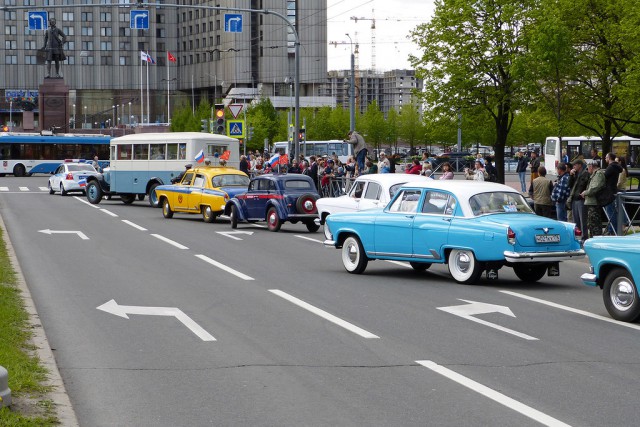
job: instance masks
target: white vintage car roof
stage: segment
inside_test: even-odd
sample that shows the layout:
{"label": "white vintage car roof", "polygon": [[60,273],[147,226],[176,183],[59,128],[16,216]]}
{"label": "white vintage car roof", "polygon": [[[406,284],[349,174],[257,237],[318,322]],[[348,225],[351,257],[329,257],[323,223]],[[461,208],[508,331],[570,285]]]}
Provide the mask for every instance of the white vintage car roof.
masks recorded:
{"label": "white vintage car roof", "polygon": [[359,176],[355,181],[370,181],[377,182],[384,186],[384,187],[388,187],[399,183],[410,182],[425,182],[429,179],[420,175],[401,173],[383,173],[381,174],[367,174]]}
{"label": "white vintage car roof", "polygon": [[469,199],[473,196],[481,193],[506,192],[520,194],[520,192],[507,185],[497,183],[469,180],[430,180],[428,179],[423,182],[408,183],[402,187],[423,188],[428,188],[439,189],[452,192],[457,197],[465,217],[472,217],[474,216],[469,205]]}

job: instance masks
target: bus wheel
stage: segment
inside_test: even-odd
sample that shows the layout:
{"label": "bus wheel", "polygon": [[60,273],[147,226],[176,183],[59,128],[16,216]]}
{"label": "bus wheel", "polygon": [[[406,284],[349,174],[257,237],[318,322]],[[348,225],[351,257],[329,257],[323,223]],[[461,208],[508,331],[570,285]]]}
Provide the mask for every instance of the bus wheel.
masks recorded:
{"label": "bus wheel", "polygon": [[136,196],[133,194],[123,194],[120,196],[123,203],[128,205],[133,203],[135,200]]}
{"label": "bus wheel", "polygon": [[99,204],[103,196],[102,190],[99,184],[95,181],[92,181],[87,184],[86,190],[86,194],[88,201],[92,204]]}
{"label": "bus wheel", "polygon": [[149,194],[148,192],[149,199],[149,203],[151,207],[156,208],[160,207],[160,203],[159,202],[155,191],[156,187],[160,184],[155,183],[154,182],[149,189]]}
{"label": "bus wheel", "polygon": [[19,177],[24,177],[26,174],[26,170],[24,166],[20,164],[16,165],[15,166],[13,172],[14,176]]}

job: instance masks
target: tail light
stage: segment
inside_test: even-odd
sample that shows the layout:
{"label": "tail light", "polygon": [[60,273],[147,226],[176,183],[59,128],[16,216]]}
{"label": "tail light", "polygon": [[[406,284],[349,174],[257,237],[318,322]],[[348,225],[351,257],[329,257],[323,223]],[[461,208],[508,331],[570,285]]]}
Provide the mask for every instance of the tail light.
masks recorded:
{"label": "tail light", "polygon": [[582,238],[582,232],[580,228],[576,227],[574,227],[574,237],[576,241],[580,241]]}
{"label": "tail light", "polygon": [[71,173],[67,173],[66,177],[64,178],[67,180],[73,180],[74,178],[73,179],[73,174]]}
{"label": "tail light", "polygon": [[516,235],[514,231],[509,227],[507,231],[507,233],[508,243],[512,245],[515,244],[516,240]]}

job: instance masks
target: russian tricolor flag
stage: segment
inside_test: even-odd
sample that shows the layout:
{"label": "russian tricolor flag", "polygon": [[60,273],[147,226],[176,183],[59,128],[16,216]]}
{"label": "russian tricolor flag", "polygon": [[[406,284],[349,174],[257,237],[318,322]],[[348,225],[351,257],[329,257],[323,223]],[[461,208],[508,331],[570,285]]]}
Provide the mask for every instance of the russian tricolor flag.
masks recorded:
{"label": "russian tricolor flag", "polygon": [[204,162],[205,157],[204,152],[203,150],[199,150],[201,151],[196,155],[195,160],[197,163],[201,163]]}
{"label": "russian tricolor flag", "polygon": [[279,163],[280,155],[278,152],[272,156],[268,161],[268,162],[271,166],[272,167],[277,164]]}
{"label": "russian tricolor flag", "polygon": [[86,179],[83,178],[78,181],[79,186],[82,188],[86,187],[87,183]]}

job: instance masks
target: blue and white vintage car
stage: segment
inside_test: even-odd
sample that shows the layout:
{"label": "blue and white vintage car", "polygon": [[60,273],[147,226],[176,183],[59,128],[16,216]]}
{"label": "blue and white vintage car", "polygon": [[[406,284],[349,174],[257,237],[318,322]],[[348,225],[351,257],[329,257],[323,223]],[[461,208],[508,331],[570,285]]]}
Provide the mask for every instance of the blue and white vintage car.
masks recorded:
{"label": "blue and white vintage car", "polygon": [[325,246],[341,249],[343,265],[349,273],[363,273],[369,260],[380,259],[406,261],[416,270],[427,270],[433,263],[447,264],[454,279],[460,283],[475,283],[484,270],[488,279],[497,279],[499,269],[504,266],[512,267],[517,277],[526,282],[536,282],[547,273],[553,276],[559,275],[559,261],[585,257],[580,245],[581,232],[572,224],[535,215],[521,194],[510,187],[496,183],[469,181],[438,181],[428,180],[423,182],[411,182],[402,187],[385,209],[375,209],[351,213],[336,213],[328,216],[325,225]]}
{"label": "blue and white vintage car", "polygon": [[611,317],[617,320],[629,322],[640,320],[640,300],[637,285],[640,281],[640,234],[625,236],[599,236],[588,239],[584,244],[584,248],[591,264],[590,272],[583,274],[581,278],[584,284],[592,286],[599,286],[603,291],[604,304]]}

